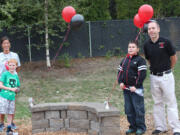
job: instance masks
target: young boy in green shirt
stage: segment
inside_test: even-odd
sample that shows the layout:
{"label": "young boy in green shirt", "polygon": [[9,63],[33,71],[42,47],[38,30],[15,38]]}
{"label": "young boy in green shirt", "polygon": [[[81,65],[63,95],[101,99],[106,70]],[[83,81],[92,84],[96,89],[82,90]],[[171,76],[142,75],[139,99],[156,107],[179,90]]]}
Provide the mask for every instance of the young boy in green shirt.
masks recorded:
{"label": "young boy in green shirt", "polygon": [[15,73],[17,66],[17,60],[15,59],[10,59],[8,62],[9,71],[4,72],[1,76],[0,81],[0,90],[1,88],[0,97],[0,114],[7,114],[7,120],[8,124],[7,129],[7,135],[10,132],[12,132],[11,127],[11,126],[13,115],[15,111],[15,98],[16,94],[19,90],[20,84],[19,78],[16,72]]}

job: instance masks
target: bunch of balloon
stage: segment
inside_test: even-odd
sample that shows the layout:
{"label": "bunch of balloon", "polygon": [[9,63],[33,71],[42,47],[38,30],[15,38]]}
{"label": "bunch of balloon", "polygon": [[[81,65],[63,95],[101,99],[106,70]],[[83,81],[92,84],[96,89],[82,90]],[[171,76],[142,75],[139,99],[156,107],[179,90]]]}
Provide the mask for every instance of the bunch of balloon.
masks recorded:
{"label": "bunch of balloon", "polygon": [[80,14],[76,14],[76,13],[75,9],[71,6],[69,6],[65,7],[62,11],[62,16],[65,21],[65,22],[69,23],[71,24],[69,24],[71,29],[76,30],[80,28],[84,22],[84,18],[83,15]]}
{"label": "bunch of balloon", "polygon": [[140,29],[138,34],[137,35],[136,39],[134,40],[137,41],[138,41],[138,38],[141,32],[142,27],[143,28],[143,32],[147,32],[147,25],[150,19],[152,18],[153,14],[153,9],[151,5],[145,4],[141,6],[138,11],[138,14],[135,15],[133,21],[135,26]]}
{"label": "bunch of balloon", "polygon": [[141,6],[138,11],[138,15],[137,13],[134,17],[134,21],[133,19],[134,23],[134,25],[139,28],[143,28],[144,24],[145,24],[152,18],[153,14],[153,9],[151,5],[145,4]]}
{"label": "bunch of balloon", "polygon": [[62,13],[61,12],[62,17],[64,20],[64,21],[68,23],[68,28],[66,32],[66,36],[65,34],[63,41],[60,45],[54,58],[53,57],[53,61],[52,65],[56,64],[55,63],[56,58],[59,54],[62,48],[65,41],[67,40],[69,33],[71,29],[76,30],[80,28],[84,22],[84,17],[80,14],[76,14],[76,10],[71,6],[65,6],[67,7],[63,8]]}

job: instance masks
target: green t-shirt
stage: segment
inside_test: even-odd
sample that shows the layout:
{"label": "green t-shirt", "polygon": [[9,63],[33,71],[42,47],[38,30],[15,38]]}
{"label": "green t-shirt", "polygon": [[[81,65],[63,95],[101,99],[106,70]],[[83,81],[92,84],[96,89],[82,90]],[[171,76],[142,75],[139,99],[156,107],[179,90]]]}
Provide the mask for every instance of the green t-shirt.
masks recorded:
{"label": "green t-shirt", "polygon": [[[15,73],[16,74],[12,74],[8,71],[4,72],[3,72],[1,76],[0,81],[4,83],[2,84],[7,87],[13,88],[20,87],[20,83],[18,75]],[[0,93],[0,96],[8,100],[15,100],[15,97],[16,93],[12,91],[2,89]]]}

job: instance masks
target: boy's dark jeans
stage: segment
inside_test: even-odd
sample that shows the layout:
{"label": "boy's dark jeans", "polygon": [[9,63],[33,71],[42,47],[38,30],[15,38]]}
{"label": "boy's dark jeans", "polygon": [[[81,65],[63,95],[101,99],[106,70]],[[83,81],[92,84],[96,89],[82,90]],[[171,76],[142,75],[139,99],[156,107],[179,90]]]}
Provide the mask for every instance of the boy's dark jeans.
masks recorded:
{"label": "boy's dark jeans", "polygon": [[144,101],[144,97],[142,96],[137,95],[135,92],[132,92],[128,90],[124,90],[124,95],[125,109],[125,113],[127,116],[128,121],[130,124],[129,128],[132,129],[136,130],[138,129],[142,129],[140,130],[146,131],[145,118],[145,114]]}

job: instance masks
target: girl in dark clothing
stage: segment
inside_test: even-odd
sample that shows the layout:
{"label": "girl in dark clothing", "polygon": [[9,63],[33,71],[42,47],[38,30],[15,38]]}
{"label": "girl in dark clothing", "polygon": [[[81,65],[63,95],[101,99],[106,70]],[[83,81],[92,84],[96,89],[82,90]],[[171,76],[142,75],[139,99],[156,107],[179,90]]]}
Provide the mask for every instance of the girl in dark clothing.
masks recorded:
{"label": "girl in dark clothing", "polygon": [[143,95],[144,93],[143,86],[143,82],[146,76],[146,72],[147,68],[145,59],[138,55],[139,50],[138,46],[136,42],[130,42],[128,45],[128,53],[127,55],[121,62],[118,69],[118,82],[120,86],[120,88],[125,91],[123,91],[124,95],[125,109],[125,113],[127,116],[128,121],[130,124],[129,128],[126,132],[127,135],[132,133],[136,133],[136,135],[140,135],[144,134],[146,130],[145,119],[145,114],[144,99]]}

